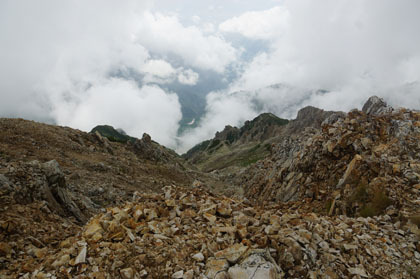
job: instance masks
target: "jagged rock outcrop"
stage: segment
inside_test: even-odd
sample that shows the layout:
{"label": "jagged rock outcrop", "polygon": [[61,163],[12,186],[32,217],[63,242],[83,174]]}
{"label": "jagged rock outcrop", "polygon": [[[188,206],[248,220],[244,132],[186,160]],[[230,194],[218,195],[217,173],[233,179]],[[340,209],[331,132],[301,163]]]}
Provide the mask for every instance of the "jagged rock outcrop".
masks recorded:
{"label": "jagged rock outcrop", "polygon": [[254,142],[263,142],[269,139],[279,135],[284,128],[289,122],[288,120],[280,118],[271,113],[262,113],[251,121],[246,121],[240,130],[240,135],[239,139],[241,143]]}
{"label": "jagged rock outcrop", "polygon": [[316,128],[320,128],[322,123],[327,119],[331,117],[335,118],[344,116],[344,112],[325,111],[321,109],[312,106],[308,106],[299,110],[296,119],[292,120],[287,127],[287,131],[283,134],[288,135],[296,134],[305,130],[304,129],[309,127]]}
{"label": "jagged rock outcrop", "polygon": [[169,151],[169,150],[153,141],[148,133],[144,133],[142,139],[136,139],[133,143],[133,148],[135,153],[141,156],[146,159],[158,162],[166,162],[171,161],[176,161],[177,153]]}
{"label": "jagged rock outcrop", "polygon": [[[44,201],[46,206],[53,212],[63,217],[70,216],[75,217],[77,221],[83,224],[88,220],[87,216],[83,213],[75,202],[78,199],[76,194],[70,190],[67,186],[64,174],[61,170],[57,161],[53,160],[42,164],[37,161],[32,161],[28,163],[19,163],[9,167],[8,178],[3,175],[3,182],[7,187],[8,192],[3,192],[4,196],[8,194],[18,203],[23,204],[28,204],[32,203],[36,200],[40,201]],[[80,203],[92,213],[99,212],[97,209],[91,207],[92,202],[85,202],[87,200],[79,199]]]}
{"label": "jagged rock outcrop", "polygon": [[246,195],[261,201],[272,200],[281,202],[298,201],[314,199],[314,210],[325,210],[333,214],[362,215],[367,216],[376,215],[383,212],[387,209],[395,215],[406,216],[419,213],[418,186],[420,182],[420,170],[417,165],[420,160],[420,113],[403,109],[395,111],[391,109],[378,98],[372,97],[364,106],[366,112],[354,110],[347,114],[324,121],[322,129],[311,129],[299,136],[287,139],[273,147],[272,156],[256,164],[244,172],[238,184],[244,185]]}
{"label": "jagged rock outcrop", "polygon": [[107,125],[98,125],[92,129],[90,133],[96,134],[97,133],[101,136],[107,138],[109,141],[127,143],[125,142],[131,141],[133,141],[132,142],[136,140],[136,138],[128,136],[122,129],[115,129],[114,127]]}
{"label": "jagged rock outcrop", "polygon": [[362,109],[362,111],[368,115],[382,115],[393,112],[393,108],[387,105],[385,101],[383,99],[376,96],[371,96],[368,100],[364,105]]}
{"label": "jagged rock outcrop", "polygon": [[[250,121],[245,121],[244,125],[240,128],[234,127],[227,125],[222,132],[216,132],[214,139],[208,145],[214,145],[216,141],[222,143],[230,145],[237,143],[242,144],[253,142],[262,142],[279,134],[283,128],[289,121],[285,119],[278,118],[278,117],[271,113],[263,113]],[[193,155],[192,152],[188,153],[187,151],[186,157],[188,158]]]}
{"label": "jagged rock outcrop", "polygon": [[231,144],[238,140],[240,137],[241,131],[239,128],[230,126],[231,125],[226,125],[228,126],[225,126],[224,130],[220,132],[216,132],[214,139],[214,140],[219,141],[226,142],[229,144]]}

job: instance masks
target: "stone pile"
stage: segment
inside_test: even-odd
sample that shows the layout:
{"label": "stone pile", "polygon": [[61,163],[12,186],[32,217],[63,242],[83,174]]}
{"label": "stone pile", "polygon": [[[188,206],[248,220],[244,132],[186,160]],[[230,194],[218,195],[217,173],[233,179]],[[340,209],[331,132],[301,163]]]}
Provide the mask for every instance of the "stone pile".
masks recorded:
{"label": "stone pile", "polygon": [[299,207],[305,207],[309,203],[312,210],[331,214],[344,214],[350,216],[373,216],[387,211],[390,215],[402,217],[420,216],[420,112],[403,109],[394,110],[377,97],[373,97],[368,100],[362,111],[354,110],[346,114],[332,114],[322,123],[322,129],[308,129],[302,134],[286,139],[272,148],[272,155],[243,171],[237,184],[243,186],[247,196],[260,202],[269,200],[279,202],[291,202],[300,203]]}
{"label": "stone pile", "polygon": [[[42,260],[34,269],[0,270],[0,278],[121,278],[125,279],[144,278],[197,278],[224,279],[331,278],[419,278],[420,254],[419,229],[411,223],[393,223],[388,215],[371,218],[351,218],[343,216],[323,217],[313,213],[302,214],[280,210],[278,205],[263,208],[251,207],[247,200],[235,200],[221,196],[212,195],[200,187],[189,190],[165,186],[163,194],[136,194],[133,201],[121,207],[110,208],[105,212],[92,218],[80,232],[58,243],[55,248],[44,249]],[[0,259],[6,258],[13,264],[13,260],[31,262],[37,256],[28,250],[16,255],[11,244],[1,242]]]}
{"label": "stone pile", "polygon": [[55,250],[60,242],[65,239],[76,234],[81,228],[75,224],[75,218],[62,217],[52,212],[45,201],[35,201],[28,204],[16,204],[9,198],[2,196],[0,198],[1,207],[0,212],[0,278],[19,278],[26,273],[31,273],[38,268],[47,254]]}

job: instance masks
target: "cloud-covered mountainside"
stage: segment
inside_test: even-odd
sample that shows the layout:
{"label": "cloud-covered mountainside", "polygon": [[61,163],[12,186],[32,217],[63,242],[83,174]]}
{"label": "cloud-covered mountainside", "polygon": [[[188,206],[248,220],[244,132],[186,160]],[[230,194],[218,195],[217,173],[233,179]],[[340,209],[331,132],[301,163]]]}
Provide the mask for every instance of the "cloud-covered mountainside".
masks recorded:
{"label": "cloud-covered mountainside", "polygon": [[18,1],[4,0],[0,5],[0,117],[20,117],[65,125],[88,131],[97,125],[106,124],[121,128],[129,134],[140,138],[145,131],[159,142],[183,152],[203,140],[213,137],[214,133],[228,124],[237,126],[263,112],[271,112],[283,118],[294,118],[299,108],[310,105],[329,110],[348,110],[360,106],[367,97],[374,94],[382,96],[392,105],[420,109],[420,37],[418,33],[420,2],[415,0],[394,1],[388,0],[325,0],[316,2],[307,0],[263,1],[187,1],[179,7],[171,1],[84,1],[78,0],[64,3],[51,0],[31,1]]}

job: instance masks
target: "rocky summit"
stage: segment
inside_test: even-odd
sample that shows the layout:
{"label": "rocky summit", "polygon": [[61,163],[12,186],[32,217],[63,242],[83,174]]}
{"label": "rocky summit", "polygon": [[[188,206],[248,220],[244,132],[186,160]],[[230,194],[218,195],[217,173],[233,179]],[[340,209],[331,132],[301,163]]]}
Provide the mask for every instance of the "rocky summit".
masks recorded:
{"label": "rocky summit", "polygon": [[365,278],[420,279],[420,112],[389,107],[381,98],[371,97],[361,111],[353,110],[348,113],[323,111],[312,107],[302,109],[295,120],[280,121],[269,113],[247,123],[243,128],[228,127],[216,136],[223,149],[244,150],[240,145],[270,143],[268,152],[261,153],[257,161],[243,165],[223,166],[224,172],[193,163],[200,161],[199,154],[209,152],[209,147],[191,152],[195,156],[186,159],[155,142],[146,134],[140,139],[130,137],[109,126],[99,126],[90,133],[18,119],[0,119],[0,278],[107,278],[135,279],[145,278],[260,279],[303,278]]}

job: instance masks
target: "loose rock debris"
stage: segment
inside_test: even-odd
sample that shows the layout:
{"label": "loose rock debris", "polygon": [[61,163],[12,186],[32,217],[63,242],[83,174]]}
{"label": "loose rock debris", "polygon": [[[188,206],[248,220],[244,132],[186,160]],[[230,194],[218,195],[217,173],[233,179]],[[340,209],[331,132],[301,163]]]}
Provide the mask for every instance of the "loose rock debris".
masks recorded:
{"label": "loose rock debris", "polygon": [[[266,208],[250,207],[246,200],[236,200],[211,194],[202,188],[188,189],[165,186],[163,194],[136,194],[136,200],[121,207],[110,208],[105,212],[94,217],[74,236],[64,239],[54,248],[44,249],[29,245],[17,255],[15,250],[17,243],[6,243],[7,235],[0,244],[1,261],[9,266],[0,272],[1,278],[122,278],[126,279],[141,278],[283,278],[416,278],[420,264],[419,235],[414,224],[393,223],[388,215],[369,218],[351,218],[344,216],[325,217],[313,213],[301,214],[290,212],[280,212],[275,206]],[[33,262],[32,268],[24,268],[23,262]]]}

